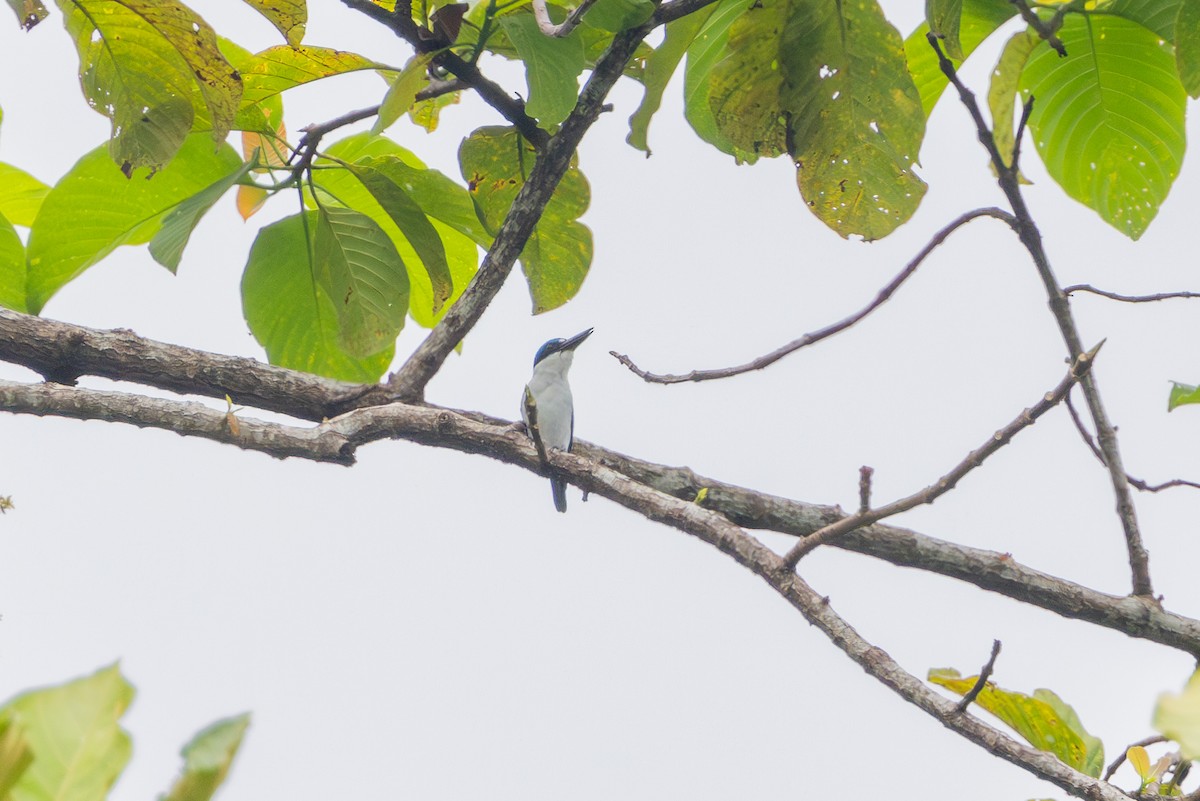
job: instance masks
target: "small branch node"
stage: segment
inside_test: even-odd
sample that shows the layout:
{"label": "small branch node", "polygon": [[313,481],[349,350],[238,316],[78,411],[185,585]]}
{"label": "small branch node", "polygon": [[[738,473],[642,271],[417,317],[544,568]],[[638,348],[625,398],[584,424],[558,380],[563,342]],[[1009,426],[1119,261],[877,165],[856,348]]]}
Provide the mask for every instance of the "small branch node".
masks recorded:
{"label": "small branch node", "polygon": [[872,480],[874,469],[869,466],[864,465],[860,467],[859,490],[859,514],[864,514],[869,511],[872,486]]}

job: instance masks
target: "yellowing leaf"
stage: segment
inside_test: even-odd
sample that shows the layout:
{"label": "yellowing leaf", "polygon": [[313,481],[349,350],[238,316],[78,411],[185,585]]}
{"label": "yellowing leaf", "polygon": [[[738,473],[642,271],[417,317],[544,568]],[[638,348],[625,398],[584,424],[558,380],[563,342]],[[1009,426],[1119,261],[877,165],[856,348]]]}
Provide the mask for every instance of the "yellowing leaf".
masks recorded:
{"label": "yellowing leaf", "polygon": [[[1086,732],[1073,709],[1048,690],[1037,690],[1033,696],[1001,689],[989,681],[976,698],[976,703],[1009,725],[1036,748],[1053,754],[1066,764],[1090,776],[1098,778],[1103,767],[1103,747],[1099,740]],[[951,669],[936,669],[929,672],[928,681],[964,696],[976,683],[978,676],[962,678],[958,671]]]}
{"label": "yellowing leaf", "polygon": [[222,142],[230,129],[242,92],[241,78],[219,50],[215,33],[204,20],[177,0],[57,0],[80,57],[80,79],[89,105],[112,120],[111,155],[128,177],[139,166],[157,170],[173,158],[191,129],[195,118],[192,96],[197,89],[211,126],[213,141]]}
{"label": "yellowing leaf", "polygon": [[307,9],[305,0],[245,0],[246,3],[254,8],[267,18],[284,37],[289,45],[295,47],[299,45],[304,36],[307,19]]}
{"label": "yellowing leaf", "polygon": [[1126,757],[1128,761],[1143,781],[1149,780],[1152,774],[1150,761],[1148,753],[1144,747],[1135,745],[1128,748],[1126,753]]}
{"label": "yellowing leaf", "polygon": [[416,95],[428,82],[428,68],[434,54],[426,53],[413,56],[402,71],[394,77],[381,105],[376,121],[371,130],[372,134],[379,134],[412,108],[416,100]]}
{"label": "yellowing leaf", "polygon": [[[535,315],[560,306],[576,295],[586,277],[592,259],[592,232],[577,220],[590,204],[590,188],[586,179],[573,165],[564,175],[519,256],[529,285]],[[535,154],[531,146],[512,128],[491,126],[477,129],[460,146],[459,162],[480,219],[492,233],[499,229],[533,166]]]}
{"label": "yellowing leaf", "polygon": [[295,47],[277,46],[256,54],[240,64],[244,90],[234,127],[241,130],[271,130],[273,125],[263,112],[269,101],[275,101],[281,93],[296,86],[328,77],[358,70],[386,68],[386,66],[354,53],[321,47],[301,46]]}
{"label": "yellowing leaf", "polygon": [[725,57],[713,69],[707,93],[716,125],[734,148],[769,157],[789,153],[796,163],[799,191],[812,212],[842,237],[857,235],[871,241],[887,235],[913,214],[927,187],[912,171],[925,129],[920,98],[907,69],[903,43],[874,0],[831,5],[823,0],[758,0],[730,25]]}

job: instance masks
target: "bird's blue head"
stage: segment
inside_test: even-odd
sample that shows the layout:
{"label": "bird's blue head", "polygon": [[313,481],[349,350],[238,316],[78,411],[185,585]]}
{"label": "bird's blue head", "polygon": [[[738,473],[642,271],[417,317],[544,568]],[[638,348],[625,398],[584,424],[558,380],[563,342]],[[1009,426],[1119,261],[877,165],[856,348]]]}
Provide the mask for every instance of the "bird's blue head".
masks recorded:
{"label": "bird's blue head", "polygon": [[594,328],[590,328],[582,332],[569,338],[565,339],[558,338],[549,340],[539,348],[535,356],[534,363],[535,366],[544,359],[553,354],[573,350],[583,342],[593,332]]}

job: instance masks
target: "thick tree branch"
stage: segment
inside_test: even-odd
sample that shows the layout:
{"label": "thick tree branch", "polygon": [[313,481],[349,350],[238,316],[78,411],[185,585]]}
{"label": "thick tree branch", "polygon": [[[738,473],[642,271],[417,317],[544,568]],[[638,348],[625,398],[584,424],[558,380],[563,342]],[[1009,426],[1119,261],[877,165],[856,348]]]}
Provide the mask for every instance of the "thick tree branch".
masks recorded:
{"label": "thick tree branch", "polygon": [[196,402],[166,400],[127,393],[78,388],[51,383],[33,385],[0,380],[0,411],[28,414],[125,423],[142,428],[155,428],[234,445],[244,449],[262,452],[277,458],[296,457],[348,465],[354,463],[354,447],[346,437],[326,427],[300,428],[236,417]]}
{"label": "thick tree branch", "polygon": [[346,6],[362,13],[387,27],[409,44],[419,53],[441,51],[434,58],[434,63],[452,73],[460,82],[476,91],[482,99],[496,110],[534,146],[540,148],[547,143],[549,136],[525,110],[524,103],[484,76],[474,64],[445,49],[445,42],[423,37],[419,34],[420,29],[400,3],[395,14],[369,0],[341,0]]}
{"label": "thick tree branch", "polygon": [[856,313],[816,331],[808,333],[777,349],[742,365],[724,368],[691,371],[685,374],[654,374],[639,367],[627,356],[610,350],[610,354],[636,375],[651,383],[670,384],[688,382],[696,382],[725,378],[766,368],[786,356],[819,342],[853,326],[888,301],[904,282],[914,274],[923,261],[955,231],[972,220],[982,217],[991,217],[1005,222],[1016,230],[1018,221],[1009,213],[996,207],[977,209],[962,215],[938,231],[930,240],[889,283],[880,290],[873,301]]}
{"label": "thick tree branch", "polygon": [[[928,40],[938,56],[940,69],[954,87],[976,126],[979,139],[987,151],[998,176],[998,182],[1018,221],[1017,234],[1030,255],[1044,285],[1050,307],[1071,359],[1077,359],[1083,352],[1082,341],[1066,295],[1059,286],[1044,248],[1041,235],[1024,200],[1020,184],[1018,163],[1006,164],[973,94],[959,78],[952,62],[945,56],[936,37],[930,33]],[[1080,382],[1096,429],[1099,446],[1104,455],[1116,502],[1116,510],[1124,532],[1132,578],[1132,591],[1134,595],[1153,596],[1153,590],[1149,570],[1148,553],[1144,546],[1114,427],[1109,420],[1093,374],[1088,372]],[[1032,96],[1026,104],[1033,104]]]}
{"label": "thick tree branch", "polygon": [[865,510],[842,519],[798,541],[785,557],[784,564],[793,569],[803,556],[823,544],[834,541],[853,530],[925,504],[933,503],[936,499],[950,490],[963,478],[998,450],[1009,443],[1014,436],[1066,398],[1069,392],[1091,368],[1101,344],[1076,359],[1061,382],[1029,408],[1025,409],[1012,421],[996,432],[978,448],[974,450],[946,474],[930,485],[911,495],[880,507]]}
{"label": "thick tree branch", "polygon": [[[146,340],[127,330],[100,331],[0,309],[0,360],[22,365],[43,374],[90,375],[223,400],[226,393],[239,403],[318,423],[353,409],[365,409],[388,403],[388,394],[381,386],[348,384],[261,363],[248,358],[219,355]],[[1008,554],[959,545],[898,527],[876,524],[849,533],[831,546],[881,559],[890,563],[946,576],[1040,608],[1200,656],[1200,621],[1166,611],[1150,599],[1109,595],[1024,566]],[[686,467],[674,467],[640,460],[577,439],[573,453],[646,486],[691,503],[705,489],[704,508],[720,512],[741,527],[778,531],[801,538],[846,517],[841,508],[798,501],[754,491],[698,474]],[[482,453],[542,473],[534,451],[527,465],[515,448],[530,443],[510,422],[475,413],[463,413],[419,405],[391,404],[394,430],[381,434],[453,449]],[[434,421],[446,414],[447,426],[442,434]],[[454,426],[464,426],[466,434],[453,435]]]}
{"label": "thick tree branch", "polygon": [[[723,517],[707,511],[692,503],[658,493],[630,480],[622,474],[604,470],[591,475],[584,489],[611,499],[644,516],[692,534],[723,552],[764,580],[867,673],[956,733],[1073,795],[1097,801],[1127,801],[1128,797],[1112,786],[1070,768],[1049,753],[1032,748],[973,717],[959,713],[955,703],[939,695],[897,663],[886,652],[865,640],[833,610],[828,597],[821,596],[782,562],[780,557]],[[577,456],[556,452],[552,455],[556,464],[579,460]]]}

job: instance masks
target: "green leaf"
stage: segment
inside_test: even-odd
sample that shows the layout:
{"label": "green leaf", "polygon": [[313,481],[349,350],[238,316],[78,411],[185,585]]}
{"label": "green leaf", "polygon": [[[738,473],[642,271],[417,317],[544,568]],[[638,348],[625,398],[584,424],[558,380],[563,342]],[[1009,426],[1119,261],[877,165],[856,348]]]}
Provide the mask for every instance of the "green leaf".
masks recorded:
{"label": "green leaf", "polygon": [[1052,691],[1044,688],[1034,690],[1033,697],[1048,704],[1063,723],[1077,735],[1086,748],[1082,766],[1079,770],[1087,775],[1099,778],[1104,767],[1104,750],[1102,740],[1091,735],[1083,726],[1076,711]]}
{"label": "green leaf", "polygon": [[400,73],[395,76],[378,112],[377,119],[371,130],[372,134],[379,134],[391,125],[414,105],[417,93],[428,84],[427,72],[434,53],[426,53],[413,56]]}
{"label": "green leaf", "polygon": [[629,120],[630,128],[626,141],[633,147],[650,155],[647,138],[650,121],[659,108],[664,91],[682,58],[716,8],[711,5],[698,11],[675,20],[665,25],[665,38],[647,59],[643,77],[645,92],[642,102]]}
{"label": "green leaf", "polygon": [[1101,8],[1103,13],[1120,17],[1139,24],[1153,31],[1168,42],[1175,42],[1175,25],[1177,14],[1182,12],[1184,6],[1191,4],[1190,0],[1127,0],[1112,0]]}
{"label": "green leaf", "polygon": [[[21,312],[26,312],[26,263],[25,247],[12,224],[0,213],[0,305]],[[0,792],[0,800],[4,797]]]}
{"label": "green leaf", "polygon": [[1187,2],[1180,5],[1177,17],[1174,22],[1176,66],[1182,83],[1189,95],[1194,98],[1200,97],[1200,2]]}
{"label": "green leaf", "polygon": [[0,213],[15,225],[31,226],[45,197],[50,191],[50,187],[17,167],[0,162]]}
{"label": "green leaf", "polygon": [[960,21],[963,9],[963,0],[926,0],[926,20],[929,30],[933,31],[942,41],[945,53],[952,59],[961,62],[965,57],[959,37],[960,27]]}
{"label": "green leaf", "polygon": [[241,103],[233,126],[240,130],[273,130],[264,119],[263,107],[269,102],[277,100],[281,93],[297,86],[332,76],[360,70],[390,68],[354,53],[319,47],[301,46],[294,48],[286,46],[276,46],[261,52],[239,65],[244,87]]}
{"label": "green leaf", "polygon": [[[529,287],[535,314],[561,306],[578,292],[587,274],[592,259],[592,237],[589,229],[577,221],[590,204],[590,187],[574,164],[564,175],[525,245],[520,257]],[[459,153],[460,167],[471,191],[479,217],[492,233],[498,230],[533,165],[535,153],[530,145],[512,128],[494,126],[477,129],[462,143]]]}
{"label": "green leaf", "polygon": [[1007,164],[1011,165],[1015,142],[1014,117],[1015,101],[1021,74],[1029,55],[1040,42],[1040,37],[1032,30],[1023,30],[1013,35],[1005,45],[991,79],[988,96],[988,103],[993,125],[993,135],[997,148]]}
{"label": "green leaf", "polygon": [[250,721],[249,713],[215,722],[195,735],[182,750],[184,765],[182,775],[177,779],[169,793],[160,801],[209,801],[225,779],[239,748]]}
{"label": "green leaf", "polygon": [[284,36],[289,46],[295,47],[300,45],[304,35],[307,18],[307,9],[305,0],[244,0],[248,4],[269,20],[274,27]]}
{"label": "green leaf", "polygon": [[526,79],[529,91],[526,107],[527,113],[538,120],[541,127],[548,129],[564,120],[575,106],[578,93],[578,77],[585,65],[584,48],[578,30],[563,38],[548,37],[540,31],[532,13],[514,13],[502,17],[500,21],[504,31],[510,38],[526,68]]}
{"label": "green leaf", "polygon": [[154,171],[167,164],[182,145],[195,119],[192,96],[197,87],[210,121],[213,141],[223,142],[230,129],[243,90],[238,72],[222,57],[212,28],[190,9],[175,0],[57,0],[80,57],[80,78],[88,104],[112,120],[111,155],[127,175],[143,165]]}
{"label": "green leaf", "polygon": [[[48,11],[40,0],[7,0],[9,6],[17,16],[19,24],[24,30],[29,31],[48,16]],[[0,793],[0,798],[4,797]]]}
{"label": "green leaf", "polygon": [[740,163],[754,163],[758,157],[755,153],[736,148],[718,127],[709,102],[709,86],[714,69],[725,55],[731,25],[745,12],[749,5],[748,0],[720,0],[688,49],[685,71],[685,117],[699,137],[721,151],[731,155]]}
{"label": "green leaf", "polygon": [[1184,405],[1200,403],[1200,387],[1180,383],[1176,382],[1172,382],[1172,387],[1169,395],[1168,404],[1168,412],[1172,411],[1177,408]]}
{"label": "green leaf", "polygon": [[797,163],[797,178],[802,197],[815,215],[843,237],[858,235],[870,241],[887,235],[912,215],[925,191],[925,184],[912,171],[924,132],[925,119],[917,91],[906,69],[903,42],[873,0],[839,5],[835,11],[820,0],[759,0],[730,26],[726,57],[713,69],[708,92],[714,118],[721,131],[737,148],[771,157],[788,151]]}
{"label": "green leaf", "polygon": [[388,174],[396,180],[431,220],[443,243],[453,288],[452,294],[440,311],[434,311],[435,293],[428,273],[421,265],[421,258],[392,218],[376,200],[358,178],[346,169],[323,169],[317,172],[318,190],[327,195],[326,204],[337,203],[368,215],[389,235],[405,263],[409,267],[410,295],[409,313],[421,326],[432,327],[471,280],[478,267],[478,251],[475,240],[486,247],[491,245],[491,238],[479,220],[466,190],[438,171],[426,168],[414,155],[387,138],[364,133],[349,137],[330,146],[326,153],[347,162],[357,163],[376,158],[390,158]]}
{"label": "green leaf", "polygon": [[1186,94],[1177,77],[1172,49],[1146,28],[1115,16],[1069,14],[1058,34],[1069,54],[1062,59],[1044,42],[1033,50],[1021,76],[1020,91],[1036,98],[1029,125],[1036,145],[1050,175],[1072,197],[1098,212],[1101,218],[1131,238],[1138,239],[1152,221],[1180,170],[1186,144],[1184,125]]}
{"label": "green leaf", "polygon": [[364,358],[391,347],[403,326],[409,303],[409,284],[405,266],[387,234],[368,216],[352,209],[321,206],[319,210],[313,248],[313,274],[334,301],[338,319],[339,344],[349,355]]}
{"label": "green leaf", "polygon": [[54,798],[74,801],[103,801],[130,758],[131,750],[130,737],[119,726],[119,720],[133,699],[134,689],[120,674],[115,664],[89,676],[60,685],[24,693],[0,708],[20,730],[35,760],[17,781],[10,794],[11,801],[49,801]]}
{"label": "green leaf", "polygon": [[177,270],[184,250],[194,229],[201,219],[229,189],[251,171],[254,163],[248,162],[243,164],[236,170],[180,203],[164,217],[162,224],[149,243],[149,251],[154,259],[174,274]]}
{"label": "green leaf", "polygon": [[[962,0],[962,8],[958,26],[958,40],[962,55],[961,60],[952,58],[957,67],[987,38],[1006,21],[1017,13],[1010,0]],[[924,112],[927,117],[949,83],[940,67],[936,54],[926,38],[929,28],[928,24],[922,24],[905,41],[905,50],[909,69],[919,93]]]}
{"label": "green leaf", "polygon": [[[1037,690],[1033,696],[1001,689],[988,682],[976,699],[976,703],[1010,726],[1036,748],[1053,754],[1070,767],[1097,778],[1103,765],[1103,747],[1082,728],[1074,711],[1048,690]],[[962,678],[956,669],[936,669],[929,672],[928,681],[964,696],[976,683],[978,676]]]}
{"label": "green leaf", "polygon": [[655,11],[655,3],[650,0],[599,0],[585,13],[584,22],[589,26],[612,33],[616,33],[641,24],[649,19]]}
{"label": "green leaf", "polygon": [[445,248],[437,231],[417,203],[411,198],[406,189],[406,166],[395,156],[363,159],[350,168],[400,230],[416,252],[430,280],[433,291],[433,312],[438,312],[449,299],[453,291],[453,282],[446,260]]}
{"label": "green leaf", "polygon": [[1182,693],[1177,695],[1166,693],[1160,695],[1154,712],[1153,727],[1170,740],[1179,744],[1183,759],[1190,760],[1200,758],[1200,671],[1192,675]]}
{"label": "green leaf", "polygon": [[372,383],[378,380],[390,365],[394,352],[391,346],[367,358],[355,358],[344,352],[338,344],[337,312],[329,295],[314,279],[310,265],[310,233],[317,226],[317,212],[307,212],[304,217],[295,215],[263,228],[252,246],[242,281],[243,312],[252,333],[266,350],[270,363],[346,381]]}
{"label": "green leaf", "polygon": [[211,142],[203,133],[190,136],[172,163],[150,180],[126,180],[108,159],[103,148],[97,148],[79,160],[46,197],[29,233],[27,303],[30,313],[39,313],[49,298],[63,286],[122,244],[145,244],[157,233],[164,213],[237,168],[241,161],[234,150],[225,144],[214,154]]}
{"label": "green leaf", "polygon": [[0,799],[7,801],[11,798],[10,792],[33,761],[33,756],[28,743],[21,730],[13,721],[10,713],[0,714]]}

